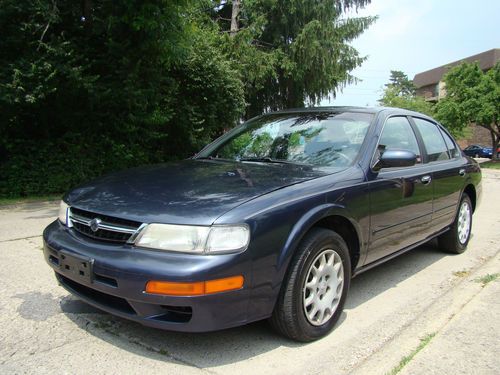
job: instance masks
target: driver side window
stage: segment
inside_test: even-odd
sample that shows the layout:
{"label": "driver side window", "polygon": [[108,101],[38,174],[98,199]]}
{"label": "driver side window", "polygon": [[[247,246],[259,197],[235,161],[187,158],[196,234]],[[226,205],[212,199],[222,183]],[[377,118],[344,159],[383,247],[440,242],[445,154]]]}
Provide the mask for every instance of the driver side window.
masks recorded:
{"label": "driver side window", "polygon": [[391,117],[386,121],[379,141],[378,152],[382,153],[387,150],[405,150],[413,152],[417,156],[416,163],[421,163],[421,157],[419,148],[416,137],[407,118],[405,117]]}

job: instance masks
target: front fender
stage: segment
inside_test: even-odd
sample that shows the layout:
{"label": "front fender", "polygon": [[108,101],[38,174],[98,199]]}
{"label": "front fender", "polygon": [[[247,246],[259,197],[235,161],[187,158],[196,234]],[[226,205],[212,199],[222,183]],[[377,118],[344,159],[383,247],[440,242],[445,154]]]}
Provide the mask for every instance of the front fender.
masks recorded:
{"label": "front fender", "polygon": [[353,226],[355,228],[358,239],[361,239],[361,232],[357,222],[346,207],[337,203],[326,203],[315,207],[303,215],[294,225],[279,255],[276,266],[277,268],[276,281],[281,284],[284,278],[289,265],[301,241],[311,228],[322,219],[331,216],[339,216],[348,220]]}

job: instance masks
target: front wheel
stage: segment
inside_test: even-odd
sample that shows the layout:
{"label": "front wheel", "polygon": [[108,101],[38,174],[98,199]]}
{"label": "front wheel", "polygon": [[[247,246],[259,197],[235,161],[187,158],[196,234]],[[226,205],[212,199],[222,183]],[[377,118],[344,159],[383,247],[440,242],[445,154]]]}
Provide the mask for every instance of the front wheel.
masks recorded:
{"label": "front wheel", "polygon": [[472,206],[471,201],[468,195],[464,194],[461,200],[460,205],[455,220],[450,229],[450,230],[438,237],[439,247],[444,250],[451,253],[458,254],[463,253],[466,249],[470,238],[472,226]]}
{"label": "front wheel", "polygon": [[321,228],[315,228],[308,233],[299,246],[297,253],[290,266],[290,270],[280,292],[276,306],[270,321],[276,330],[293,340],[307,342],[315,340],[324,336],[331,331],[341,315],[349,287],[351,275],[351,267],[348,247],[342,237],[333,231]]}

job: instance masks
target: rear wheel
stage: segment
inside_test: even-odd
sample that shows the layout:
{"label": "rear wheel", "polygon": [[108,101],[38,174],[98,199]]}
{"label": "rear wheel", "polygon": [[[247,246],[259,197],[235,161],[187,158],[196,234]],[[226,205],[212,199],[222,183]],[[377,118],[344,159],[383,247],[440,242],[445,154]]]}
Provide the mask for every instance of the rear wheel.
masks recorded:
{"label": "rear wheel", "polygon": [[472,206],[471,201],[468,195],[464,194],[462,197],[456,218],[449,231],[441,235],[438,239],[439,247],[444,250],[451,253],[459,254],[464,252],[470,239],[472,224]]}
{"label": "rear wheel", "polygon": [[351,274],[350,258],[348,248],[343,238],[333,231],[321,228],[315,228],[308,233],[299,246],[297,254],[290,266],[290,270],[283,284],[275,309],[271,318],[271,323],[277,331],[290,338],[299,341],[306,342],[315,340],[324,336],[333,329],[342,312],[350,282]]}

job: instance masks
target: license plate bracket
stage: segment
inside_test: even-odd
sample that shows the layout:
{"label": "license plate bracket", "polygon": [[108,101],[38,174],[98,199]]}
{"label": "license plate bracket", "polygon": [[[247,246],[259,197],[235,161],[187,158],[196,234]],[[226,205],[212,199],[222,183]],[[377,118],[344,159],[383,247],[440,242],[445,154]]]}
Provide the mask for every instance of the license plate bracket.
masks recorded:
{"label": "license plate bracket", "polygon": [[59,267],[64,273],[69,274],[78,280],[83,281],[87,283],[92,283],[93,279],[93,267],[94,259],[87,257],[68,253],[62,249],[59,253]]}

